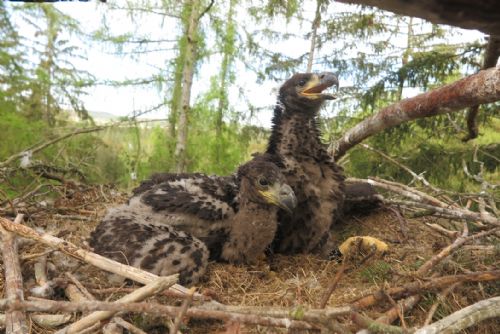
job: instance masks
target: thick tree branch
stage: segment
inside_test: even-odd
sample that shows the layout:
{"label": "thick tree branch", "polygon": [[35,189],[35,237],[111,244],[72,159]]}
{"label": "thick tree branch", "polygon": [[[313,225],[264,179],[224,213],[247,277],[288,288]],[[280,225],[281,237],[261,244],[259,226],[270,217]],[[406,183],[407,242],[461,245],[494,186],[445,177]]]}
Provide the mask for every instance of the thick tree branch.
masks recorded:
{"label": "thick tree branch", "polygon": [[[3,260],[3,264],[5,272],[5,297],[11,300],[23,302],[24,298],[23,287],[23,279],[19,261],[16,235],[0,227],[0,231],[2,236],[2,242],[1,247]],[[7,334],[13,333],[17,334],[28,333],[28,326],[25,312],[21,310],[12,310],[5,313],[5,325]],[[23,214],[17,216],[13,224],[18,226],[23,218]]]}
{"label": "thick tree branch", "polygon": [[474,304],[464,308],[434,323],[419,329],[414,334],[423,334],[452,333],[456,333],[489,318],[500,317],[500,297],[495,297],[480,301]]}
{"label": "thick tree branch", "polygon": [[383,109],[375,115],[372,116],[359,123],[354,127],[346,132],[337,142],[331,144],[330,151],[336,161],[343,156],[348,150],[365,139],[386,129],[411,120],[453,112],[475,105],[489,103],[500,100],[500,67],[495,67],[467,77],[448,85],[419,95],[415,97],[402,100]]}

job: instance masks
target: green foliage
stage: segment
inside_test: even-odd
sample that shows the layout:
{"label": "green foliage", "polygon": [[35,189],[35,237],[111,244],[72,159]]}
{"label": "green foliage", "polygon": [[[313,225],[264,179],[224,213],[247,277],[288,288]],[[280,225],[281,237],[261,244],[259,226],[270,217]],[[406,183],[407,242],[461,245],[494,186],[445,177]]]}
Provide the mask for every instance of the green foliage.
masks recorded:
{"label": "green foliage", "polygon": [[361,270],[360,275],[364,281],[376,283],[380,283],[388,279],[391,272],[391,268],[390,264],[381,260],[379,260],[374,263]]}

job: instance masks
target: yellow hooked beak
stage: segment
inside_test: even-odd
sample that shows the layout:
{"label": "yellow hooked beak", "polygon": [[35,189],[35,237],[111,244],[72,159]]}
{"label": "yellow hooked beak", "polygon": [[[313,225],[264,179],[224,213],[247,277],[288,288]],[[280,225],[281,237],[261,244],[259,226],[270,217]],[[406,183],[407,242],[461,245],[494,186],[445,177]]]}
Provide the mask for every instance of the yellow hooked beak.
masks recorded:
{"label": "yellow hooked beak", "polygon": [[258,191],[265,199],[269,203],[277,206],[285,210],[291,214],[293,210],[297,204],[297,200],[293,191],[291,187],[286,184],[281,184],[277,183],[265,191]]}
{"label": "yellow hooked beak", "polygon": [[303,87],[299,92],[299,95],[312,99],[324,98],[325,99],[335,99],[336,97],[335,95],[327,93],[323,93],[324,90],[334,85],[338,88],[339,84],[337,77],[333,73],[327,72],[317,74],[313,74],[310,79]]}

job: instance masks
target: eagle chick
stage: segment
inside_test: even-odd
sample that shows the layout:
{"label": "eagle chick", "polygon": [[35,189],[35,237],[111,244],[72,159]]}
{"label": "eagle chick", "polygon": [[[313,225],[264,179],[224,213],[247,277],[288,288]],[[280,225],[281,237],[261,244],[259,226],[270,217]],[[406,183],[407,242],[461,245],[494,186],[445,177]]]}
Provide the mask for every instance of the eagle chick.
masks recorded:
{"label": "eagle chick", "polygon": [[[278,167],[263,156],[259,156],[239,168],[235,179],[207,176],[203,174],[161,174],[156,180],[144,182],[134,193],[128,204],[111,209],[90,237],[90,244],[96,252],[120,262],[144,269],[159,275],[168,275],[179,272],[181,284],[191,284],[197,282],[204,273],[209,259],[236,263],[252,261],[269,246],[273,239],[277,228],[277,211],[279,207],[291,213],[296,204],[296,198],[291,188],[287,185]],[[231,184],[234,180],[236,187]]]}
{"label": "eagle chick", "polygon": [[335,75],[327,72],[318,74],[308,73],[295,74],[281,86],[276,107],[274,112],[272,133],[268,144],[267,153],[280,160],[283,166],[282,171],[286,178],[287,182],[294,190],[298,203],[293,215],[279,213],[279,225],[276,238],[273,244],[274,252],[289,254],[302,253],[314,253],[328,257],[332,250],[330,228],[337,215],[341,211],[344,198],[344,177],[342,169],[333,160],[320,140],[320,132],[318,124],[318,116],[319,110],[326,100],[334,99],[334,95],[322,92],[333,85],[338,86],[338,81]]}

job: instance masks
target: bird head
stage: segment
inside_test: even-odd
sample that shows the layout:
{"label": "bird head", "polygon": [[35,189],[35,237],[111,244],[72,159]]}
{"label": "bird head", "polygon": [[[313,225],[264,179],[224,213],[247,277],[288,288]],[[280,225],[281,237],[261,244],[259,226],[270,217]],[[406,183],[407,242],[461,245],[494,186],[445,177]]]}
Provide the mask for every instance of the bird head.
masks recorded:
{"label": "bird head", "polygon": [[331,100],[337,98],[334,94],[325,92],[325,90],[333,86],[335,86],[338,90],[339,84],[338,79],[333,73],[327,72],[321,73],[298,73],[294,75],[281,86],[279,96],[280,101],[289,109],[304,112],[310,110],[317,111],[325,100]]}
{"label": "bird head", "polygon": [[273,205],[283,209],[291,213],[297,204],[297,199],[291,187],[285,182],[285,178],[278,167],[274,163],[256,158],[247,163],[239,168],[238,173],[238,177],[240,181],[240,192],[244,192],[249,201],[267,205]]}

